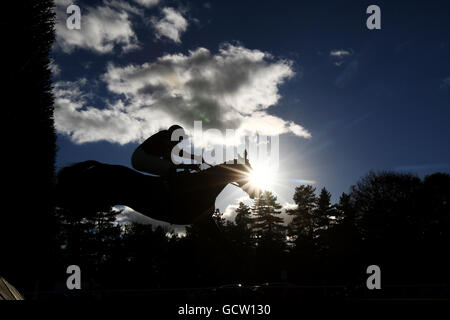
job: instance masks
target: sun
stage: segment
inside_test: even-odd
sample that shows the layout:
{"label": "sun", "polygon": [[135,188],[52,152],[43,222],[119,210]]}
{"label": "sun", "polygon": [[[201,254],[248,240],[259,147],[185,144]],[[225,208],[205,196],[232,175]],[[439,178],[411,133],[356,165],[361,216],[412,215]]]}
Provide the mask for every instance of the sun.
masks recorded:
{"label": "sun", "polygon": [[273,166],[265,165],[255,165],[251,173],[249,174],[250,182],[253,186],[265,191],[272,191],[275,183],[276,177],[276,171]]}

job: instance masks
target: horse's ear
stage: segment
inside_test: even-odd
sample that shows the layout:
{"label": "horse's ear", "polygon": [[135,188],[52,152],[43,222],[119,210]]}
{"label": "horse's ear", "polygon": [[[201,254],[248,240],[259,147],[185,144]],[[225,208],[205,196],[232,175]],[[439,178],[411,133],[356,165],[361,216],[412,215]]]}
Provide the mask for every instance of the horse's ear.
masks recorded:
{"label": "horse's ear", "polygon": [[245,164],[249,165],[247,164],[249,164],[248,155],[247,149],[245,149],[244,156]]}

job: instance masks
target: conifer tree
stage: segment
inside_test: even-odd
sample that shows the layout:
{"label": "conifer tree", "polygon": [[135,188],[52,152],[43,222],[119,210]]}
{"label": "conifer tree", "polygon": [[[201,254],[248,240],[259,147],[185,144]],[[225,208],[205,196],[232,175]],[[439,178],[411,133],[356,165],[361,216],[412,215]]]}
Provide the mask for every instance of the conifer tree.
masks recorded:
{"label": "conifer tree", "polygon": [[254,231],[256,241],[259,246],[263,244],[275,244],[283,245],[285,238],[285,231],[284,220],[280,216],[282,206],[277,201],[277,197],[268,191],[264,191],[260,197],[256,199],[252,208],[252,211],[255,216]]}
{"label": "conifer tree", "polygon": [[235,221],[235,225],[237,241],[241,243],[241,245],[247,246],[251,246],[252,234],[253,227],[254,221],[252,217],[252,212],[250,207],[246,205],[242,202],[240,202],[238,208],[235,210],[236,214]]}
{"label": "conifer tree", "polygon": [[321,191],[317,199],[317,205],[314,211],[314,225],[315,231],[327,229],[330,225],[331,221],[336,218],[336,212],[335,208],[331,203],[331,195],[325,187],[320,190]]}
{"label": "conifer tree", "polygon": [[314,211],[316,208],[317,199],[315,195],[315,188],[309,185],[302,185],[295,188],[295,192],[293,198],[297,208],[287,210],[287,214],[293,216],[293,217],[289,225],[289,235],[295,239],[299,237],[311,239],[313,238],[314,228]]}

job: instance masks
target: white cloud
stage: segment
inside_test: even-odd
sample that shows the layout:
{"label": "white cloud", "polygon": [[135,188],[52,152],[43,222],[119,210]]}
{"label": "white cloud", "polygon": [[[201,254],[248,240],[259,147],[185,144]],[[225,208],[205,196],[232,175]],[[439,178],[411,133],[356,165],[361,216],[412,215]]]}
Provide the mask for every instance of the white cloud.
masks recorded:
{"label": "white cloud", "polygon": [[178,225],[172,224],[162,221],[153,219],[138,212],[129,207],[125,206],[117,206],[112,209],[117,210],[118,214],[116,217],[116,222],[122,225],[132,223],[144,225],[151,225],[155,228],[159,226],[163,227],[169,231],[173,230],[177,234],[185,234],[186,230],[185,225]]}
{"label": "white cloud", "polygon": [[234,204],[230,205],[228,205],[223,213],[222,217],[229,221],[234,221],[236,216],[236,210],[238,207],[238,205]]}
{"label": "white cloud", "polygon": [[93,51],[102,54],[112,52],[115,47],[119,47],[124,51],[128,51],[139,47],[136,35],[133,30],[129,16],[130,11],[137,10],[129,5],[125,7],[116,1],[104,1],[102,6],[95,7],[81,6],[81,30],[69,30],[66,25],[67,16],[66,9],[72,2],[65,0],[56,0],[56,17],[55,29],[56,37],[56,47],[67,53],[71,53],[75,48],[81,48]]}
{"label": "white cloud", "polygon": [[60,65],[58,65],[53,61],[55,60],[51,60],[49,67],[50,70],[53,76],[56,77],[60,75],[61,70],[59,66]]}
{"label": "white cloud", "polygon": [[170,7],[162,8],[163,17],[159,19],[155,17],[151,18],[151,22],[156,32],[156,37],[159,39],[163,37],[166,37],[177,43],[181,43],[181,34],[185,32],[188,26],[188,23],[181,13]]}
{"label": "white cloud", "polygon": [[340,49],[335,49],[330,52],[330,56],[339,58],[343,58],[352,54],[352,52],[348,50]]}
{"label": "white cloud", "polygon": [[297,205],[295,203],[291,203],[287,202],[285,204],[284,202],[283,209],[284,210],[291,210],[297,208]]}
{"label": "white cloud", "polygon": [[87,79],[82,79],[75,82],[57,82],[54,87],[55,103],[55,125],[56,129],[59,133],[67,135],[76,143],[82,143],[103,140],[123,144],[130,142],[130,137],[134,137],[138,136],[141,129],[139,122],[134,119],[128,114],[120,109],[120,103],[114,106],[107,105],[102,109],[94,107],[89,105],[90,98],[89,94],[84,93],[87,89]]}
{"label": "white cloud", "polygon": [[[267,109],[276,104],[280,98],[278,88],[286,80],[295,75],[290,61],[274,59],[270,54],[227,44],[221,47],[216,55],[204,48],[199,48],[186,54],[165,55],[153,62],[119,67],[110,64],[102,78],[115,99],[101,107],[89,105],[90,98],[84,92],[88,91],[87,82],[58,82],[55,87],[55,119],[58,132],[68,135],[76,143],[82,143],[103,140],[122,144],[141,141],[162,128],[166,128],[177,122],[190,131],[195,120],[203,120],[203,128],[231,129],[235,129],[239,136],[257,134],[276,135],[288,133],[307,138],[311,135],[300,125],[267,113]],[[215,136],[206,136],[206,143],[224,143]]]}
{"label": "white cloud", "polygon": [[103,2],[105,6],[107,6],[115,8],[120,11],[125,11],[139,16],[143,16],[144,14],[143,10],[140,8],[133,6],[130,3],[121,1],[122,0],[104,0]]}
{"label": "white cloud", "polygon": [[137,3],[143,6],[147,7],[151,7],[156,5],[161,1],[159,0],[133,0]]}

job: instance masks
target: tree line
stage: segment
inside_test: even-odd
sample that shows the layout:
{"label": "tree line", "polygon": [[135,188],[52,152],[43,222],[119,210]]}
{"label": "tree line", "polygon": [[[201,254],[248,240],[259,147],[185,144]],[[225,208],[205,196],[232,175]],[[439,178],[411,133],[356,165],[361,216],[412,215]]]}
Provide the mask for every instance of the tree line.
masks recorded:
{"label": "tree line", "polygon": [[92,289],[135,288],[175,288],[215,286],[232,283],[254,284],[264,282],[289,282],[305,285],[337,285],[356,286],[365,284],[366,268],[374,263],[383,269],[383,282],[397,285],[449,283],[447,254],[450,232],[450,175],[443,173],[428,175],[422,180],[411,174],[388,172],[375,173],[371,172],[357,182],[348,193],[343,193],[337,203],[331,203],[331,195],[325,187],[319,191],[310,185],[301,185],[295,188],[293,199],[296,206],[285,211],[290,219],[287,224],[282,217],[282,207],[273,193],[265,191],[249,205],[240,202],[233,221],[224,219],[220,213],[214,215],[219,232],[212,234],[195,225],[187,226],[185,236],[166,228],[132,223],[121,225],[116,222],[117,210],[96,213],[57,211],[59,259],[62,268],[70,264],[80,264],[88,287]]}

